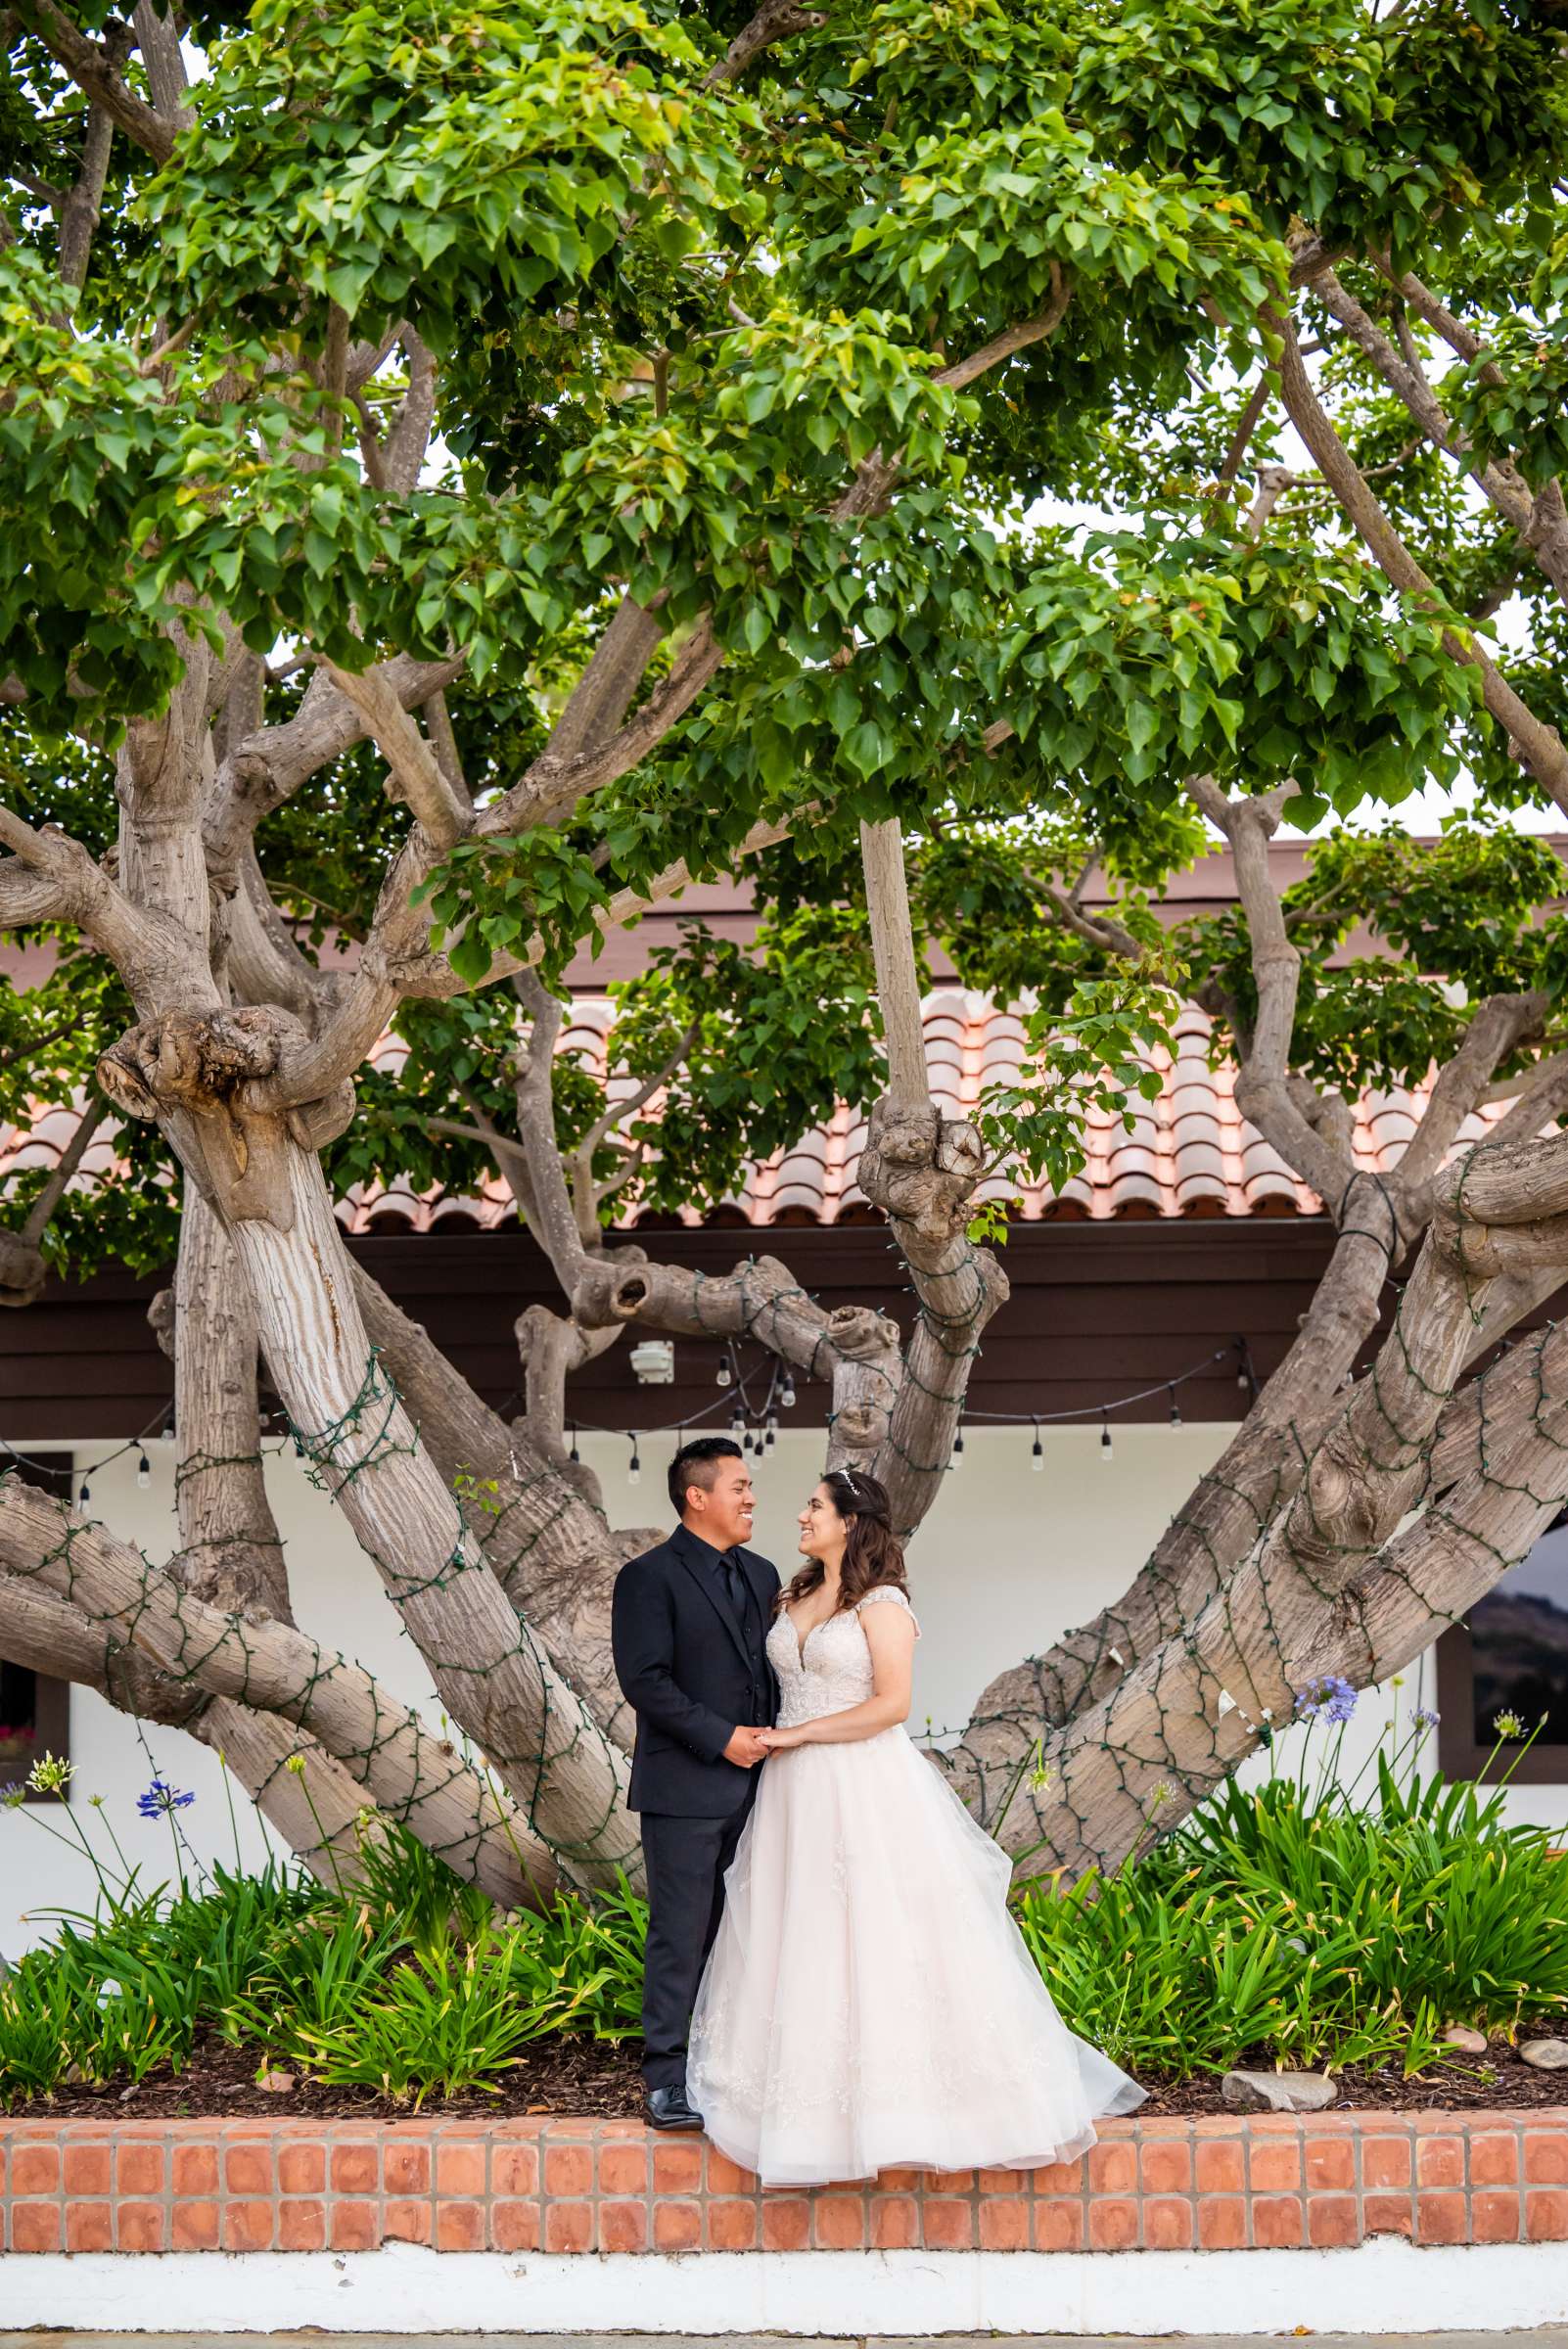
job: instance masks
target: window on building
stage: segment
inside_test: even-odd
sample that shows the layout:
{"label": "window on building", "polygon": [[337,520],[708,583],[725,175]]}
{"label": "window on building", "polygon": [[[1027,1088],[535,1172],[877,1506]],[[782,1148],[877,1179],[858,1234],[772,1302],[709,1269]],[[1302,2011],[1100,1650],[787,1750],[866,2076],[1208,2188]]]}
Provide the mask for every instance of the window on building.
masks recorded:
{"label": "window on building", "polygon": [[[1514,1773],[1519,1780],[1556,1783],[1568,1778],[1568,1512],[1566,1508],[1530,1550],[1439,1642],[1440,1761],[1447,1775],[1475,1777],[1497,1743],[1496,1720],[1503,1712],[1515,1713],[1530,1730],[1545,1716],[1544,1726]],[[1504,1745],[1490,1775],[1505,1766],[1514,1749]]]}
{"label": "window on building", "polygon": [[[69,1757],[69,1684],[10,1662],[0,1662],[0,1787],[24,1779],[35,1762],[47,1753],[63,1758]],[[68,1454],[51,1454],[22,1461],[6,1460],[5,1464],[23,1479],[69,1498],[73,1491],[73,1458]]]}

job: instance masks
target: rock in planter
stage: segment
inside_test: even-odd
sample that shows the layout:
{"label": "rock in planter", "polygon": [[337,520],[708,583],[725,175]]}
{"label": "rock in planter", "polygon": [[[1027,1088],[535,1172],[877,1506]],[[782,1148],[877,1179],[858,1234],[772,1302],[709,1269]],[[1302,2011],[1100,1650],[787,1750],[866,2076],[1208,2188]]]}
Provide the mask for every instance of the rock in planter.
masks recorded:
{"label": "rock in planter", "polygon": [[1523,2043],[1519,2049],[1520,2057],[1535,2068],[1550,2071],[1568,2069],[1568,2040],[1548,2038]]}
{"label": "rock in planter", "polygon": [[1471,2027],[1455,2025],[1447,2029],[1442,2036],[1442,2044],[1463,2052],[1475,2055],[1486,2054],[1489,2045],[1486,2035]]}
{"label": "rock in planter", "polygon": [[1222,2075],[1222,2096],[1226,2104],[1239,2110],[1295,2112],[1322,2110],[1337,2101],[1338,2084],[1321,2072],[1258,2072],[1233,2070]]}

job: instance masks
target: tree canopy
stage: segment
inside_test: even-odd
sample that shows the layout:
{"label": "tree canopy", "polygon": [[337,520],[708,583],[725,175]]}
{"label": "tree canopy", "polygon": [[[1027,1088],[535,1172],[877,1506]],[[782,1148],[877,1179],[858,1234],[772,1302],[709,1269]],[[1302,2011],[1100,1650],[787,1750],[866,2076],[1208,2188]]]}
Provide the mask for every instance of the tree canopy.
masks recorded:
{"label": "tree canopy", "polygon": [[[142,1662],[189,1701],[190,1605],[266,1614],[273,1679],[203,1682],[204,1704],[252,1704],[268,1787],[292,1723],[381,1802],[465,1827],[475,1866],[507,1821],[591,1875],[634,1849],[603,1642],[604,1578],[626,1551],[561,1441],[570,1371],[628,1327],[709,1327],[676,1270],[604,1237],[624,1205],[706,1204],[845,1097],[871,1112],[861,1187],[888,1215],[920,1302],[907,1336],[867,1312],[837,1325],[756,1267],[703,1304],[832,1385],[831,1451],[884,1475],[908,1532],[941,1487],[974,1352],[1007,1286],[976,1190],[1011,1166],[1070,1176],[1086,1108],[1135,1098],[1181,995],[1211,1010],[1246,1113],[1326,1204],[1337,1252],[1301,1345],[1123,1608],[988,1700],[951,1769],[983,1817],[1048,1733],[1058,1791],[1018,1811],[1040,1848],[1100,1858],[1134,1836],[1151,1769],[1197,1789],[1235,1760],[1237,1694],[1252,1731],[1416,1497],[1473,1339],[1480,1264],[1502,1330],[1555,1278],[1561,923],[1556,856],[1509,826],[1519,806],[1568,806],[1563,720],[1563,21],[1550,0],[850,0],[817,8],[470,0],[454,8],[13,0],[0,103],[0,923],[31,951],[0,1008],[0,1118],[74,1099],[80,1147],[113,1118],[120,1168],[84,1193],[59,1169],[13,1179],[0,1292],[35,1299],[46,1264],[179,1264],[172,1335],[196,1467],[167,1621]],[[287,1411],[501,1790],[365,1760],[357,1682],[329,1717],[280,1693],[301,1663],[254,1493],[212,1467],[252,1447],[202,1428],[195,1365],[259,1345]],[[377,1175],[458,1185],[500,1173],[560,1278],[564,1313],[525,1318],[526,1416],[510,1434],[342,1257],[332,1194]],[[764,912],[754,952],[695,931],[622,990],[613,1051],[626,1098],[556,1053],[569,959],[691,880],[751,876]],[[1028,1017],[1029,1062],[968,1127],[932,1101],[917,1030],[921,956],[933,949]],[[1345,1096],[1436,1069],[1427,1115],[1368,1210]],[[102,1542],[51,1595],[87,1678],[130,1569]],[[1167,880],[1220,834],[1233,852],[1239,909],[1172,931],[1152,910]],[[1389,1266],[1415,1265],[1401,1362],[1320,1417],[1376,1326]],[[1490,1097],[1517,1100],[1500,1132],[1514,1187],[1444,1172],[1466,1118]],[[1475,805],[1433,845],[1399,829],[1412,791],[1465,781]],[[1266,846],[1285,815],[1325,834],[1281,902]],[[229,1262],[250,1318],[214,1328],[201,1277]],[[1398,1473],[1373,1443],[1401,1377],[1411,1380]],[[25,1544],[0,1561],[4,1596],[54,1568]],[[1113,881],[1110,910],[1084,907],[1091,866]],[[1295,1576],[1297,1614],[1256,1594]],[[407,1055],[368,1066],[389,1028]]]}

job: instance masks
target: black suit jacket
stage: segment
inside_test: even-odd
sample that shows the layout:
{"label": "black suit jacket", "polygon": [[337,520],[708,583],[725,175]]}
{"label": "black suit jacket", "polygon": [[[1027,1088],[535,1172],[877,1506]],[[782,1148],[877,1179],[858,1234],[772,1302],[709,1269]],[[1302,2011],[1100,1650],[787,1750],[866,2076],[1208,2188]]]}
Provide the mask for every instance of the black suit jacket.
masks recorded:
{"label": "black suit jacket", "polygon": [[629,1809],[699,1818],[728,1818],[742,1806],[761,1763],[748,1770],[724,1758],[723,1751],[737,1724],[773,1725],[778,1715],[778,1686],[764,1650],[780,1577],[768,1561],[745,1549],[738,1553],[757,1605],[750,1640],[736,1620],[705,1546],[679,1527],[668,1541],[623,1567],[615,1582],[612,1614],[613,1656],[621,1688],[638,1717],[628,1800]]}

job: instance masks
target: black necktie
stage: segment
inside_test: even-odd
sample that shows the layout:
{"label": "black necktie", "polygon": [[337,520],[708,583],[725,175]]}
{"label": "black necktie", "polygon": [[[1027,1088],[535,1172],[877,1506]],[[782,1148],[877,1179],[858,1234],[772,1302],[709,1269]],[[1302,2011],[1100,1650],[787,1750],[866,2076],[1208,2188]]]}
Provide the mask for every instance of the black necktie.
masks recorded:
{"label": "black necktie", "polygon": [[744,1628],[746,1619],[745,1600],[745,1580],[738,1554],[731,1548],[720,1554],[720,1563],[731,1606],[738,1623]]}

